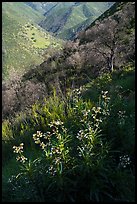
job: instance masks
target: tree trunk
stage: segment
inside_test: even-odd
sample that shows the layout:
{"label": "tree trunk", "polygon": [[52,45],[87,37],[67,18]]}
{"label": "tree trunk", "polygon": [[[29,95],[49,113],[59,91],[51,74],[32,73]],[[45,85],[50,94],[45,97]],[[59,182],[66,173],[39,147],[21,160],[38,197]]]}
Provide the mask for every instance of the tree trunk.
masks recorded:
{"label": "tree trunk", "polygon": [[108,56],[107,62],[109,71],[112,73],[113,72],[114,64],[114,55],[113,52],[109,58]]}
{"label": "tree trunk", "polygon": [[111,60],[111,66],[110,71],[113,72],[114,59],[114,57],[112,57]]}

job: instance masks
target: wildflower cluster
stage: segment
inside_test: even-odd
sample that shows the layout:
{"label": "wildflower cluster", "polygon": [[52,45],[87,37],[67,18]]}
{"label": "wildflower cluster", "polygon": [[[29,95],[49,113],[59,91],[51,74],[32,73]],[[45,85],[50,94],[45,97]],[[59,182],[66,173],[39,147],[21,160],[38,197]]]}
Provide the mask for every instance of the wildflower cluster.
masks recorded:
{"label": "wildflower cluster", "polygon": [[75,89],[71,92],[71,96],[70,97],[73,101],[74,104],[77,105],[74,103],[78,102],[81,96],[83,88],[81,86],[79,89]]}
{"label": "wildflower cluster", "polygon": [[33,138],[36,144],[40,144],[41,143],[40,138],[44,137],[42,136],[44,135],[40,132],[42,131],[37,131],[37,133],[35,134],[33,134]]}
{"label": "wildflower cluster", "polygon": [[108,91],[103,91],[102,90],[101,95],[99,99],[99,105],[102,109],[102,115],[104,119],[108,116],[110,115],[110,108],[109,110],[110,106],[109,108],[110,97],[108,97]]}
{"label": "wildflower cluster", "polygon": [[121,166],[121,167],[125,168],[132,163],[131,162],[129,155],[123,155],[125,156],[120,156],[119,159],[120,159],[119,166]]}
{"label": "wildflower cluster", "polygon": [[53,165],[50,165],[48,169],[46,171],[47,174],[49,174],[53,176],[55,176],[57,172]]}
{"label": "wildflower cluster", "polygon": [[109,101],[110,99],[111,98],[107,96],[108,92],[109,91],[102,91],[101,94],[102,94],[102,98],[106,101]]}
{"label": "wildflower cluster", "polygon": [[128,117],[124,114],[127,112],[123,111],[118,111],[119,125],[121,126],[125,124],[125,119]]}
{"label": "wildflower cluster", "polygon": [[84,109],[85,110],[81,110],[82,115],[82,119],[80,121],[81,123],[86,124],[90,116],[91,112],[91,110],[89,108],[88,110]]}
{"label": "wildflower cluster", "polygon": [[80,96],[82,92],[84,89],[85,88],[81,86],[80,88],[76,89],[73,90],[72,93],[74,96]]}
{"label": "wildflower cluster", "polygon": [[16,158],[16,160],[21,162],[22,163],[26,163],[24,162],[28,159],[22,154],[23,152],[23,145],[25,144],[21,143],[19,146],[13,146],[14,151],[13,152],[17,154],[19,154]]}
{"label": "wildflower cluster", "polygon": [[[56,120],[58,121],[54,121],[49,123],[50,131],[45,132],[47,133],[42,133],[41,131],[37,131],[36,134],[33,134],[33,138],[36,144],[39,144],[42,148],[43,149],[47,148],[45,147],[51,146],[51,142],[53,138],[53,136],[56,136],[56,139],[59,139],[57,140],[61,139],[61,133],[64,132],[64,133],[66,132],[66,128],[63,126],[63,122],[60,120]],[[46,144],[44,143],[45,141],[46,143]],[[55,137],[54,138],[55,140]]]}
{"label": "wildflower cluster", "polygon": [[58,126],[62,126],[63,124],[64,123],[60,120],[58,120],[56,121],[50,122],[50,125],[48,126],[52,127],[54,125]]}
{"label": "wildflower cluster", "polygon": [[79,96],[81,93],[81,89],[75,89],[71,92],[76,96]]}
{"label": "wildflower cluster", "polygon": [[50,131],[45,132],[47,133],[42,133],[41,131],[37,131],[36,134],[33,134],[33,138],[35,143],[39,145],[42,149],[48,164],[49,161],[50,165],[47,168],[46,172],[51,174],[52,176],[55,175],[60,167],[60,165],[62,165],[68,162],[69,149],[66,143],[69,142],[69,135],[67,135],[67,130],[64,126],[62,121],[60,120],[53,121],[48,124]]}
{"label": "wildflower cluster", "polygon": [[86,134],[84,130],[79,130],[79,132],[77,134],[76,138],[79,138],[77,139],[82,140],[83,138],[87,138],[87,132]]}
{"label": "wildflower cluster", "polygon": [[[45,150],[45,148],[51,145],[50,140],[51,133],[50,132],[44,133],[40,132],[42,131],[37,131],[36,134],[33,134],[33,138],[36,145],[37,144],[43,149],[41,150]],[[46,144],[44,142],[45,140]]]}
{"label": "wildflower cluster", "polygon": [[[109,91],[103,91],[101,96],[100,97],[101,101],[100,101],[98,106],[96,108],[95,106],[90,109],[86,108],[83,110],[81,110],[82,114],[82,119],[79,121],[83,124],[81,128],[78,132],[76,136],[79,142],[78,143],[77,149],[79,157],[82,158],[85,163],[84,162],[84,166],[85,164],[89,166],[96,162],[95,161],[95,160],[102,161],[100,160],[101,158],[103,159],[107,153],[108,146],[107,143],[102,141],[101,136],[99,132],[100,126],[104,119],[105,122],[106,116],[110,115],[109,114],[109,103],[110,97],[107,96],[108,92]],[[100,155],[99,159],[98,157],[97,159],[97,155]],[[106,151],[106,152],[103,151],[107,150]]]}
{"label": "wildflower cluster", "polygon": [[93,113],[92,114],[92,119],[93,117],[95,127],[98,128],[100,124],[101,122],[102,124],[102,118],[101,120],[100,115],[102,111],[101,107],[93,107],[92,109]]}
{"label": "wildflower cluster", "polygon": [[93,106],[91,110],[90,109],[86,109],[82,110],[83,118],[79,121],[82,122],[85,124],[90,124],[91,126],[91,123],[93,128],[94,126],[95,130],[97,127],[97,130],[100,126],[100,125],[106,118],[110,113],[109,107],[109,103],[110,97],[107,96],[108,92],[109,91],[101,91],[102,95],[100,96],[100,100],[98,105],[97,107]]}
{"label": "wildflower cluster", "polygon": [[60,120],[56,120],[58,121],[54,121],[50,122],[49,127],[51,128],[51,132],[54,133],[56,133],[57,137],[59,136],[59,131],[64,131],[65,133],[66,130],[64,126],[63,127],[63,122]]}
{"label": "wildflower cluster", "polygon": [[[82,160],[84,163],[84,165],[91,166],[95,163],[97,159],[97,155],[103,154],[104,154],[104,145],[101,138],[99,134],[99,130],[98,132],[97,129],[94,129],[93,125],[89,123],[88,122],[87,128],[82,129],[77,133],[76,138],[77,138],[79,142],[77,147],[78,155]],[[99,162],[99,157],[98,160]],[[96,156],[96,160],[95,158]],[[106,148],[107,150],[107,147]],[[98,151],[98,154],[97,153]]]}
{"label": "wildflower cluster", "polygon": [[83,116],[86,117],[89,115],[90,111],[89,109],[87,110],[83,110],[82,113],[83,111]]}
{"label": "wildflower cluster", "polygon": [[79,151],[78,156],[80,157],[84,157],[82,158],[88,157],[92,155],[92,154],[91,152],[89,156],[89,154],[87,155],[86,156],[87,152],[89,152],[88,146],[86,145],[81,146],[83,147],[78,146],[77,149]]}

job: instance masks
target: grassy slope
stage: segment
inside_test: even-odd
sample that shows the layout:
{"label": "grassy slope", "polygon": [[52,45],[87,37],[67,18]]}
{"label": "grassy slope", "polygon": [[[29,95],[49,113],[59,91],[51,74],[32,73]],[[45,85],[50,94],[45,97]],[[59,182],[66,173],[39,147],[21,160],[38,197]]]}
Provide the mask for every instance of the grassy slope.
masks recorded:
{"label": "grassy slope", "polygon": [[[107,133],[108,140],[114,138],[112,139],[116,141],[112,145],[112,150],[116,150],[121,151],[122,154],[132,154],[134,146],[134,129],[135,123],[134,125],[135,102],[135,89],[134,85],[135,75],[135,70],[133,66],[127,66],[120,72],[114,72],[111,76],[110,74],[106,74],[102,76],[97,78],[90,83],[84,86],[83,93],[83,97],[86,102],[87,100],[89,104],[97,104],[97,99],[102,90],[106,91],[107,90],[109,91],[110,101],[112,105],[111,114],[109,117],[107,125],[103,123],[103,130],[106,135]],[[36,114],[34,106],[33,113],[33,120],[30,115],[30,122],[32,119],[32,124],[23,119],[27,116],[17,117],[16,120],[16,127],[18,126],[19,129],[14,130],[14,140],[9,143],[8,140],[3,147],[3,150],[5,157],[3,169],[3,193],[6,188],[6,184],[7,180],[13,173],[16,174],[20,171],[19,170],[12,155],[12,146],[18,144],[22,142],[27,146],[27,152],[25,149],[25,155],[29,155],[31,157],[37,158],[38,151],[34,148],[34,144],[32,145],[30,141],[32,137],[32,134],[39,130],[46,131],[45,120],[44,118]],[[53,101],[52,108],[50,111],[50,115],[48,116],[49,120],[47,118],[47,124],[51,120],[59,117],[60,114],[62,120],[67,124],[72,123],[69,125],[69,129],[74,128],[75,124],[69,121],[69,118],[64,118],[63,113],[61,107],[61,103],[57,108],[56,105],[60,101]],[[125,199],[130,200],[134,200],[134,190],[129,192],[129,194],[125,195]],[[47,115],[48,106],[38,110]],[[123,118],[119,118],[118,112],[126,111]],[[6,159],[9,153],[10,152],[11,159]],[[131,189],[135,189],[134,188],[131,181]],[[3,140],[6,133],[6,131],[3,135]],[[36,118],[36,124],[35,124],[34,120]],[[8,148],[8,152],[4,150]],[[39,106],[36,106],[36,111]],[[24,126],[24,122],[22,121],[26,121]],[[124,118],[124,123],[122,122]],[[129,187],[127,183],[128,189]],[[21,131],[18,130],[21,129]]]}
{"label": "grassy slope", "polygon": [[[59,43],[52,37],[50,35],[45,33],[42,29],[37,26],[37,23],[42,19],[42,15],[40,15],[40,14],[21,2],[10,2],[6,3],[2,3],[2,25],[3,47],[6,52],[5,53],[3,57],[3,78],[6,78],[8,75],[8,71],[13,67],[17,70],[22,70],[26,69],[30,65],[38,64],[42,62],[42,56],[38,54],[37,50],[34,49],[37,48],[46,48],[50,45],[54,43],[59,45]],[[32,41],[31,37],[33,37],[32,33],[35,33],[35,38],[36,42]],[[33,24],[33,28],[31,28],[31,25],[28,29],[27,27],[27,23],[29,23]]]}
{"label": "grassy slope", "polygon": [[[46,12],[47,12],[53,7],[57,4],[57,2],[25,2],[26,4],[35,10],[43,14]],[[44,3],[44,5],[42,4]]]}
{"label": "grassy slope", "polygon": [[[116,111],[119,109],[126,109],[127,112],[130,116],[130,114],[134,114],[135,108],[135,69],[134,65],[130,64],[128,64],[120,71],[114,71],[112,74],[106,73],[100,76],[95,79],[92,79],[92,81],[86,84],[82,87],[83,91],[82,92],[82,97],[83,99],[88,101],[90,99],[91,103],[96,104],[98,100],[99,94],[100,96],[101,91],[106,91],[107,89],[111,98],[111,103],[113,104],[113,108],[118,108],[114,111]],[[11,137],[11,139],[16,140],[16,142],[20,141],[21,143],[20,136],[15,134],[13,139],[12,137],[12,133],[8,129],[8,122],[6,122],[3,129],[3,135],[2,133],[3,140],[8,141]],[[23,122],[22,119],[28,116],[26,115],[25,117],[25,113],[21,113],[19,117],[18,115],[14,121],[16,125],[16,123],[20,124]],[[34,126],[36,125],[30,126],[32,125],[28,123],[29,128],[28,129],[33,132],[33,131],[38,128]],[[22,140],[27,140],[26,135],[22,133],[20,133],[23,137],[22,136]],[[55,115],[53,114],[53,118],[57,114],[55,112]],[[39,115],[33,117],[40,117]],[[8,131],[8,135],[7,136],[6,131]],[[111,134],[115,134],[113,131]],[[23,127],[26,128],[26,131],[28,127]],[[46,107],[45,110],[46,112]],[[27,132],[25,133],[28,134]]]}
{"label": "grassy slope", "polygon": [[86,18],[83,12],[83,5],[79,5],[79,6],[73,8],[72,12],[69,18],[66,23],[61,32],[64,30],[74,26],[79,23],[85,20],[86,20]]}
{"label": "grassy slope", "polygon": [[[105,11],[108,9],[108,6],[106,2],[79,2],[79,4],[75,5],[71,2],[59,2],[56,7],[51,10],[47,15],[44,20],[40,23],[42,26],[44,28],[51,31],[52,32],[56,32],[56,29],[54,31],[54,27],[56,28],[57,24],[59,25],[60,21],[62,21],[62,16],[66,14],[70,8],[70,12],[66,19],[64,18],[64,25],[59,28],[61,29],[57,30],[58,36],[64,39],[67,37],[66,39],[68,39],[69,34],[68,33],[66,37],[66,32],[71,33],[73,29],[73,27],[74,27],[82,23],[84,24],[85,21],[89,18],[91,18],[90,23],[94,20]],[[58,22],[55,21],[58,19]],[[53,27],[51,27],[51,23],[52,25]],[[92,17],[92,18],[90,17],[91,15]]]}
{"label": "grassy slope", "polygon": [[33,22],[37,22],[38,23],[43,17],[40,13],[32,9],[26,5],[22,2],[3,2],[2,6],[2,10],[6,12],[9,16],[17,21],[19,17],[22,23],[23,22],[29,19],[33,21]]}
{"label": "grassy slope", "polygon": [[103,19],[108,17],[112,15],[117,11],[119,11],[126,2],[117,2],[113,4],[111,8],[110,8],[97,18],[94,22],[90,23],[90,24],[86,29],[86,30],[95,25],[95,22],[99,20],[99,21],[103,20]]}
{"label": "grassy slope", "polygon": [[[133,151],[134,147],[135,137],[134,133],[135,119],[135,67],[131,65],[128,65],[124,67],[122,71],[116,71],[111,75],[109,74],[105,74],[95,79],[90,83],[86,85],[87,89],[83,94],[84,99],[89,99],[95,102],[96,104],[99,95],[102,90],[108,90],[111,99],[110,103],[112,104],[112,112],[111,112],[109,124],[107,128],[107,135],[113,138],[117,138],[118,137],[119,139],[116,144],[114,144],[115,148],[121,149],[122,148],[123,152],[131,153]],[[118,117],[117,113],[120,111],[125,111],[125,121],[127,121],[120,126],[124,126],[120,129],[116,124],[118,124]],[[122,143],[122,146],[119,146],[120,142]],[[122,118],[122,114],[120,117]],[[127,142],[124,141],[126,140]]]}
{"label": "grassy slope", "polygon": [[[104,91],[108,90],[111,101],[112,107],[111,114],[108,121],[108,125],[105,127],[104,132],[107,133],[108,138],[116,138],[114,145],[113,143],[113,148],[122,151],[123,155],[133,153],[134,145],[134,130],[135,126],[134,122],[135,106],[135,70],[134,66],[128,66],[123,68],[123,70],[119,72],[114,72],[111,76],[110,74],[106,74],[102,76],[97,78],[88,84],[84,88],[83,97],[85,101],[90,99],[93,104],[97,104],[97,99],[101,91],[104,90]],[[6,154],[8,148],[12,151],[11,145],[18,144],[23,141],[27,142],[29,136],[34,132],[40,128],[42,123],[44,132],[44,118],[40,118],[36,113],[32,116],[38,121],[41,121],[41,124],[32,124],[30,126],[28,121],[27,125],[25,122],[24,133],[22,127],[22,132],[14,134],[15,138],[11,144],[3,146],[3,150],[5,147]],[[5,184],[9,176],[13,173],[18,172],[17,166],[15,164],[15,160],[11,158],[7,163],[3,169],[3,182],[5,182],[3,185]],[[127,180],[123,177],[124,181],[123,182],[123,186],[128,187],[126,191],[125,197],[127,200],[132,202],[134,199],[134,187],[132,181],[134,180],[129,176]],[[55,118],[58,112],[59,108],[58,106],[52,113],[50,117]],[[118,116],[119,111],[124,112],[125,110],[124,116]],[[42,113],[46,113],[46,106],[42,109]],[[23,124],[20,120],[18,123],[18,127],[21,126],[21,122]],[[30,150],[30,154],[35,153]],[[14,171],[9,171],[9,169],[14,169]],[[25,119],[23,117],[22,121]],[[121,185],[121,183],[118,184]],[[3,136],[4,138],[4,133]],[[8,171],[8,176],[7,174]],[[131,185],[130,183],[131,180]]]}
{"label": "grassy slope", "polygon": [[59,2],[56,7],[55,7],[51,10],[52,11],[48,13],[45,18],[40,24],[44,29],[52,32],[56,32],[56,29],[60,27],[61,25],[60,23],[64,21],[63,16],[65,16],[65,15],[71,7],[71,4],[65,3],[67,4],[65,4],[61,2]]}
{"label": "grassy slope", "polygon": [[[57,9],[58,6],[61,7],[63,6],[63,8],[65,4],[64,1],[62,5],[62,2],[25,2],[25,3],[34,9],[38,11],[43,14],[44,14],[48,12],[54,8],[55,6]],[[69,5],[74,4],[73,2],[69,2]]]}
{"label": "grassy slope", "polygon": [[[58,37],[62,38],[63,39],[71,39],[73,36],[75,32],[79,31],[78,29],[80,29],[81,30],[82,26],[83,28],[83,29],[90,25],[93,21],[99,17],[102,13],[108,9],[108,6],[103,2],[87,2],[83,4],[81,4],[78,6],[73,8],[72,12],[65,25],[61,31],[59,32]],[[89,15],[87,14],[88,12],[89,14]]]}

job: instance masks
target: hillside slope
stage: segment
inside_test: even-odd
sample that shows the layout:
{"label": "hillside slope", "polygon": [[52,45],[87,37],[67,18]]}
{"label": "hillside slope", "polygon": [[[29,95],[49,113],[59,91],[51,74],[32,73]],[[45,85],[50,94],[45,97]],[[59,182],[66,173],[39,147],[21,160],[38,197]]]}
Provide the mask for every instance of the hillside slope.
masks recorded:
{"label": "hillside slope", "polygon": [[[3,85],[2,94],[2,113],[3,117],[2,126],[2,202],[9,202],[84,202],[135,202],[135,2],[120,2],[115,9],[111,10],[78,35],[74,42],[70,41],[65,45],[63,49],[54,54],[38,66],[34,67],[24,74],[22,78],[18,80],[13,78]],[[33,26],[28,24],[29,28]]]}
{"label": "hillside slope", "polygon": [[75,33],[74,27],[79,24],[84,23],[89,17],[90,19],[90,23],[94,21],[96,18],[113,5],[114,2],[108,3],[110,2],[59,2],[59,3],[53,6],[49,11],[45,13],[45,19],[42,20],[39,25],[49,32],[53,32],[56,35],[64,39],[69,39],[71,38],[71,34],[69,37],[65,35],[66,31],[72,32]]}
{"label": "hillside slope", "polygon": [[[51,94],[54,86],[59,94],[65,94],[67,90],[71,89],[71,87],[77,88],[91,81],[91,80],[105,72],[112,72],[116,70],[122,70],[124,66],[126,66],[131,63],[135,64],[134,63],[135,55],[135,27],[134,4],[130,3],[126,3],[121,5],[121,9],[117,11],[103,20],[94,25],[82,33],[81,32],[75,42],[69,41],[60,51],[53,53],[53,55],[36,67],[34,66],[25,73],[21,79],[22,81],[16,88],[14,85],[14,80],[9,81],[9,84],[3,86],[7,87],[3,89],[3,107],[3,113],[4,117],[14,114],[19,111],[24,109],[34,103],[37,98],[41,99],[45,96]],[[28,91],[29,89],[29,94],[33,97],[28,99]],[[13,95],[9,95],[9,91],[11,91]],[[116,18],[119,18],[119,23],[117,22]],[[9,99],[6,104],[7,95]],[[16,92],[18,92],[18,97],[17,99]],[[11,105],[7,106],[8,103],[11,103]]]}
{"label": "hillside slope", "polygon": [[43,18],[41,14],[31,8],[23,3],[24,2],[3,2],[2,5],[2,46],[3,54],[2,52],[3,62],[3,69],[2,73],[3,75],[3,79],[7,77],[11,69],[14,69],[21,72],[28,68],[31,65],[39,64],[43,60],[42,53],[42,49],[47,49],[50,45],[51,47],[60,46],[60,45],[59,41],[43,30],[38,26],[38,22]]}
{"label": "hillside slope", "polygon": [[[114,70],[121,70],[123,66],[130,62],[133,62],[135,57],[135,27],[134,4],[130,3],[125,4],[121,5],[121,9],[117,11],[103,20],[98,21],[98,24],[94,25],[85,31],[81,32],[75,42],[68,42],[61,52],[57,54],[47,61],[43,62],[40,66],[32,71],[28,72],[25,76],[31,79],[40,81],[44,81],[49,88],[52,83],[62,84],[67,83],[66,86],[70,86],[74,81],[76,86],[88,82],[89,78],[93,78],[97,76],[103,72],[111,71],[112,65]],[[116,19],[119,18],[119,21]]]}
{"label": "hillside slope", "polygon": [[[2,140],[3,144],[2,153],[3,158],[2,175],[2,199],[4,202],[23,201],[30,202],[39,200],[43,202],[56,201],[66,202],[71,200],[75,201],[102,202],[116,202],[120,201],[125,202],[135,202],[135,157],[134,153],[135,129],[135,70],[135,66],[127,66],[120,72],[116,72],[112,74],[105,74],[89,83],[79,89],[75,89],[67,95],[66,100],[55,94],[50,97],[46,97],[42,102],[38,101],[29,110],[20,113],[9,122],[9,120],[4,121],[2,127]],[[19,144],[24,145],[23,152],[20,154]],[[56,160],[61,167],[53,165]],[[14,149],[18,146],[19,153]],[[62,185],[66,187],[62,191]],[[75,193],[69,193],[73,189]],[[18,157],[15,158],[15,152]]]}
{"label": "hillside slope", "polygon": [[[77,38],[77,34],[78,35],[80,31],[88,29],[88,27],[92,27],[95,23],[97,21],[100,19],[102,19],[108,17],[108,16],[113,14],[115,11],[120,9],[120,5],[125,3],[123,2],[115,2],[117,3],[111,2],[106,2],[107,6],[108,4],[108,9],[106,11],[102,12],[102,14],[98,17],[94,16],[96,12],[94,10],[94,14],[90,15],[89,15],[87,19],[75,25],[74,27],[68,28],[58,34],[58,37],[63,38],[64,35],[65,37],[65,39],[69,39],[73,40]],[[94,3],[93,1],[92,3]],[[92,7],[92,4],[91,5]],[[89,8],[88,9],[89,11]]]}
{"label": "hillside slope", "polygon": [[23,2],[29,6],[42,14],[44,14],[48,12],[59,3],[57,2]]}

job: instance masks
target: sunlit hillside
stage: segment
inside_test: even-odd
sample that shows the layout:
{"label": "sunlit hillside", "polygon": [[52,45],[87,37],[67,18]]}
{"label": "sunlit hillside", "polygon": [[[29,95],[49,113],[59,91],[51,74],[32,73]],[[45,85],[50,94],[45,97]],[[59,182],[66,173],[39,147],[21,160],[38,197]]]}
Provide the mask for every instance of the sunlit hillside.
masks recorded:
{"label": "sunlit hillside", "polygon": [[23,72],[27,69],[28,70],[30,65],[34,65],[39,64],[42,62],[43,58],[42,56],[43,50],[48,48],[49,47],[59,47],[61,46],[61,42],[53,37],[48,33],[44,31],[39,27],[37,23],[42,19],[42,15],[41,15],[22,2],[3,2],[2,5],[2,37],[3,59],[3,78],[9,77],[8,76],[8,75],[11,69],[14,69],[18,71]]}

